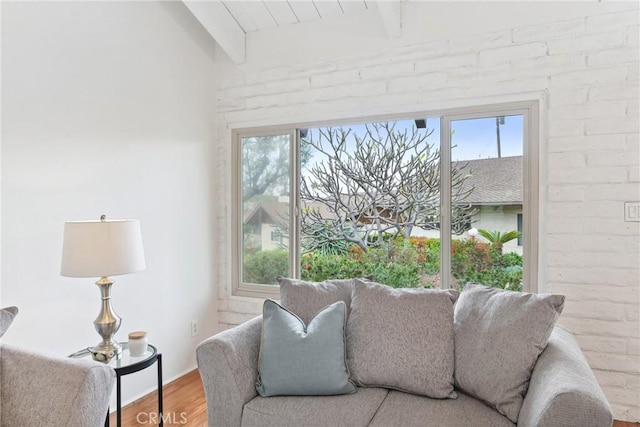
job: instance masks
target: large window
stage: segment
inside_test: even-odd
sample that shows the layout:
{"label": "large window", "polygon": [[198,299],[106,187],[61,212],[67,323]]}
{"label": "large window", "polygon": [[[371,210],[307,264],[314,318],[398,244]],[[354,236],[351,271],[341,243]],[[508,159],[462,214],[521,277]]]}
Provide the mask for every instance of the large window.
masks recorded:
{"label": "large window", "polygon": [[241,130],[234,132],[235,186],[234,292],[239,295],[278,296],[276,278],[281,275],[311,280],[350,277],[373,276],[376,281],[398,287],[424,287],[461,288],[470,281],[513,290],[534,290],[537,259],[537,133],[537,104],[532,103],[453,111],[437,115],[421,114],[408,119],[392,118],[355,124],[284,129]]}

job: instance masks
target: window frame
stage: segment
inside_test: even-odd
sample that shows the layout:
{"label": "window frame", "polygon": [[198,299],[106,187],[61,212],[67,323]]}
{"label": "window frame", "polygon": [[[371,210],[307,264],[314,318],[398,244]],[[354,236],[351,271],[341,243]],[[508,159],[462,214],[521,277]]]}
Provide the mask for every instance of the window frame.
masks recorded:
{"label": "window frame", "polygon": [[[242,282],[243,238],[243,227],[242,220],[243,216],[242,197],[242,138],[267,136],[288,135],[290,143],[289,150],[289,160],[290,164],[289,177],[289,189],[290,194],[289,209],[290,218],[297,218],[298,185],[296,178],[299,174],[298,137],[297,127],[287,126],[243,129],[232,130],[232,205],[230,210],[232,219],[232,234],[231,245],[233,254],[231,262],[232,270],[232,295],[262,298],[269,298],[280,299],[279,287],[273,285],[246,283]],[[294,250],[289,250],[290,271],[294,277],[299,276],[299,265],[294,264],[298,258]],[[298,223],[290,230],[289,241],[290,248],[299,247],[298,232]]]}
{"label": "window frame", "polygon": [[523,197],[522,204],[523,226],[523,292],[537,292],[538,269],[539,189],[539,101],[527,101],[466,108],[458,108],[440,116],[441,190],[441,225],[440,229],[441,267],[441,285],[442,289],[450,289],[450,275],[442,272],[451,270],[451,184],[450,180],[451,172],[451,121],[502,116],[523,115]]}
{"label": "window frame", "polygon": [[271,230],[270,233],[270,238],[271,242],[273,242],[281,244],[283,243],[283,234],[280,232],[275,230]]}
{"label": "window frame", "polygon": [[[450,187],[451,159],[451,135],[449,130],[452,121],[488,117],[518,115],[523,115],[523,198],[522,202],[523,228],[523,291],[537,292],[538,267],[539,199],[539,100],[532,100],[479,106],[459,107],[445,110],[357,118],[339,121],[302,123],[264,127],[231,129],[232,151],[232,206],[230,210],[232,219],[232,275],[232,295],[262,298],[280,298],[279,288],[273,285],[242,283],[242,261],[243,257],[242,230],[242,139],[249,137],[281,135],[290,135],[289,206],[290,223],[289,238],[289,251],[290,273],[292,277],[300,278],[300,218],[299,214],[300,198],[299,184],[300,170],[299,130],[306,128],[392,120],[406,120],[416,117],[440,118],[441,219],[440,235],[441,247],[441,271],[451,271],[451,191]],[[450,274],[441,274],[441,285],[444,290],[450,288]]]}

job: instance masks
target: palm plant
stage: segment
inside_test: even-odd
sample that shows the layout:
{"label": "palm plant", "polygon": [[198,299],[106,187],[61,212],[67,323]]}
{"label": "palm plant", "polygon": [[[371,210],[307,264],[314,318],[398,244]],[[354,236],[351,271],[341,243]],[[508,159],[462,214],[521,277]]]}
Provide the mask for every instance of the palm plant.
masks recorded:
{"label": "palm plant", "polygon": [[504,244],[521,236],[521,232],[514,230],[509,231],[502,233],[499,231],[489,231],[485,229],[479,229],[477,233],[486,239],[502,254],[503,246]]}

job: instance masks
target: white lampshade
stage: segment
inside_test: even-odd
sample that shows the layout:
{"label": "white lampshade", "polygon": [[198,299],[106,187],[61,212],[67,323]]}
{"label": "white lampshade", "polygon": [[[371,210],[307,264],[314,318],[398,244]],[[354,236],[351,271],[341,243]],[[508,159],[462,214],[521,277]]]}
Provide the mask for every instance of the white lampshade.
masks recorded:
{"label": "white lampshade", "polygon": [[126,274],[141,271],[146,267],[143,248],[140,224],[138,220],[117,220],[65,222],[61,275],[69,277],[102,277]]}

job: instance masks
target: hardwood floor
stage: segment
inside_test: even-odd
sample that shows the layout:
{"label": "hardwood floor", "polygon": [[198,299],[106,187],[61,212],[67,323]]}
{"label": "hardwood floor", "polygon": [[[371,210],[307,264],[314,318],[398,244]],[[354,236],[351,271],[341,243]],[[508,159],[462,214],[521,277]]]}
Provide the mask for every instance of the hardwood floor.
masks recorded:
{"label": "hardwood floor", "polygon": [[[207,427],[206,405],[202,383],[198,371],[194,370],[163,387],[163,406],[164,412],[163,417],[165,426],[180,426]],[[157,393],[155,391],[124,407],[122,411],[122,427],[139,426],[158,426],[157,404]],[[116,426],[116,416],[115,412],[110,415],[110,426]]]}
{"label": "hardwood floor", "polygon": [[[164,386],[163,390],[164,422],[165,426],[207,427],[206,405],[202,383],[198,371],[194,370],[182,377]],[[153,392],[134,402],[124,407],[122,414],[122,427],[158,425],[154,422],[157,418],[157,393]],[[613,427],[640,427],[640,423],[614,421]],[[116,415],[112,412],[110,420],[110,426],[116,426]]]}

